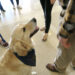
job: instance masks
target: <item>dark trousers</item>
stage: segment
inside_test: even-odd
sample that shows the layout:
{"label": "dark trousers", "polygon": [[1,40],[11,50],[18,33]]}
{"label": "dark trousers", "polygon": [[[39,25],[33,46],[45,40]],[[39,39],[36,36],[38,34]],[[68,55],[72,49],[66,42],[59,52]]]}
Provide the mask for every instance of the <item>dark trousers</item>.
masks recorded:
{"label": "dark trousers", "polygon": [[43,9],[45,20],[45,26],[46,30],[45,28],[45,33],[48,33],[49,31],[50,26],[51,22],[51,13],[53,5],[53,4],[50,3],[50,0],[40,0],[41,5]]}
{"label": "dark trousers", "polygon": [[0,10],[3,11],[4,11],[4,9],[0,1]]}
{"label": "dark trousers", "polygon": [[[19,5],[19,0],[16,0],[17,5]],[[14,4],[13,0],[10,0],[13,5],[14,5]]]}
{"label": "dark trousers", "polygon": [[4,43],[5,42],[6,42],[2,36],[0,33],[0,37]]}

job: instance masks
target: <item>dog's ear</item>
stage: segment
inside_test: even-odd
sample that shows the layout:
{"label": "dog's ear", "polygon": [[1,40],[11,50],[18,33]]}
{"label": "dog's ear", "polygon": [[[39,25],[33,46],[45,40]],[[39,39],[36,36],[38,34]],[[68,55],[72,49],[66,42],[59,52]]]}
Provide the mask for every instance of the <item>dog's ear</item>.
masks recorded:
{"label": "dog's ear", "polygon": [[28,51],[31,51],[29,50],[33,47],[31,45],[19,40],[14,43],[14,47],[13,47],[15,52],[17,52],[20,56],[25,55],[27,55]]}

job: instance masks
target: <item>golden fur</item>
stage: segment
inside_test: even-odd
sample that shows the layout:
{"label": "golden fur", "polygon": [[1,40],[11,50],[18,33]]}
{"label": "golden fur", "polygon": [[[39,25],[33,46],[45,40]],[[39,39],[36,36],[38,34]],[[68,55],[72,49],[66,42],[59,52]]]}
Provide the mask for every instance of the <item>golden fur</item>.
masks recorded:
{"label": "golden fur", "polygon": [[21,24],[15,27],[14,31],[12,33],[11,39],[9,47],[8,51],[7,49],[6,51],[0,59],[0,75],[30,75],[31,69],[31,67],[24,64],[19,60],[18,60],[14,54],[13,53],[13,52],[17,52],[18,55],[23,56],[27,55],[28,51],[32,48],[33,48],[32,42],[30,38],[31,31],[32,33],[35,29],[36,24],[35,26],[36,23],[32,20],[28,23],[26,24]]}

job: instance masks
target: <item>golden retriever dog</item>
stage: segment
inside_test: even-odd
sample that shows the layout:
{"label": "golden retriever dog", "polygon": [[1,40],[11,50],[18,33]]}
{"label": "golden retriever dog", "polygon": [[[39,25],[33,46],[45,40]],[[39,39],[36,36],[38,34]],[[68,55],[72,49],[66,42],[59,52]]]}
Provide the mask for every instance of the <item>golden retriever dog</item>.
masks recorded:
{"label": "golden retriever dog", "polygon": [[[35,51],[34,53],[33,45],[31,39],[32,36],[34,31],[37,30],[38,30],[38,28],[36,24],[36,20],[34,17],[31,21],[26,24],[21,24],[16,26],[12,33],[11,40],[10,41],[9,48],[8,48],[0,59],[0,75],[31,75],[32,66],[35,66],[36,62]],[[21,58],[22,60],[18,59]],[[24,61],[23,59],[24,59],[26,60]],[[24,62],[23,64],[23,60]]]}

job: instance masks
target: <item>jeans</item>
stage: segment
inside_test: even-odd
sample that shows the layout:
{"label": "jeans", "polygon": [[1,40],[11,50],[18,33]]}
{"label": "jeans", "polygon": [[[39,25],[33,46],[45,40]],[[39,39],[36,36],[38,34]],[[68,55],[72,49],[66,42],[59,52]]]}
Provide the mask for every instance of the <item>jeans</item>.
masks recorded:
{"label": "jeans", "polygon": [[2,36],[0,33],[0,37],[4,43],[5,42],[6,42]]}
{"label": "jeans", "polygon": [[[19,0],[16,0],[17,5],[19,5]],[[12,4],[13,6],[14,4],[13,0],[10,0]]]}
{"label": "jeans", "polygon": [[3,9],[2,5],[0,1],[0,10],[3,11],[4,11],[4,7]]}

